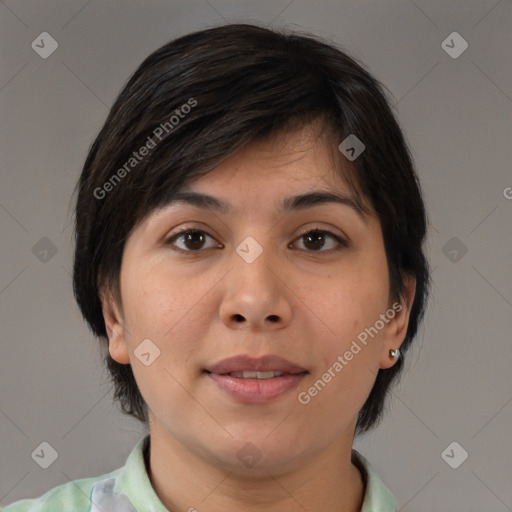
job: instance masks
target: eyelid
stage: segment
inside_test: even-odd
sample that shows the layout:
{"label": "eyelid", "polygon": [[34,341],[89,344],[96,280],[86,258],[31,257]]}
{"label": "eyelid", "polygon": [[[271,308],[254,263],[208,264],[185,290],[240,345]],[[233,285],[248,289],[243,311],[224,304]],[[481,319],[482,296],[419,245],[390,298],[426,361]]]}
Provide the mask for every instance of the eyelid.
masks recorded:
{"label": "eyelid", "polygon": [[328,229],[324,229],[317,227],[309,227],[300,233],[289,245],[294,245],[298,241],[305,235],[309,233],[313,233],[317,232],[325,235],[335,240],[339,244],[335,247],[327,250],[320,250],[316,251],[312,250],[308,251],[309,250],[299,249],[299,250],[309,255],[330,255],[335,254],[339,252],[344,249],[348,249],[350,247],[350,243],[348,237],[342,236],[333,232]]}
{"label": "eyelid", "polygon": [[[164,238],[163,245],[173,245],[173,241],[190,232],[196,231],[202,233],[218,243],[219,245],[223,247],[223,244],[217,241],[216,238],[219,235],[213,235],[205,228],[194,226],[182,225],[178,230],[173,232]],[[175,250],[183,252],[194,253],[198,253],[204,251],[205,249],[194,251],[187,251],[182,249],[178,247],[175,247]]]}
{"label": "eyelid", "polygon": [[[185,220],[185,223],[181,223],[178,227],[174,229],[167,235],[165,235],[164,240],[166,241],[176,235],[188,230],[192,230],[203,231],[208,234],[213,237],[220,237],[220,235],[211,227],[197,221],[190,221],[188,224]],[[297,236],[300,236],[311,231],[325,231],[344,239],[348,242],[350,239],[346,234],[337,227],[326,223],[328,227],[320,227],[321,222],[308,221],[303,229],[302,225],[298,228],[300,234]],[[332,232],[333,229],[338,231],[338,233]],[[209,232],[213,232],[212,236]],[[313,227],[310,225],[313,224]]]}
{"label": "eyelid", "polygon": [[171,239],[176,236],[188,231],[200,231],[205,233],[213,238],[220,238],[220,234],[219,234],[212,228],[200,222],[192,221],[189,222],[181,223],[178,227],[174,229],[168,234],[163,238],[165,244]]}
{"label": "eyelid", "polygon": [[[318,224],[314,226],[309,225],[303,228],[288,246],[295,244],[300,238],[309,233],[316,232],[322,233],[333,238],[344,248],[348,248],[351,242],[347,236],[343,234],[342,235],[335,233],[328,228],[319,227]],[[222,248],[224,245],[215,238],[219,235],[212,236],[209,232],[210,228],[203,228],[196,225],[191,226],[184,223],[179,229],[166,236],[164,240],[164,245],[174,245],[173,242],[180,237],[190,232],[199,231],[217,242],[222,247],[213,247],[216,248]],[[338,247],[327,250],[311,251],[300,250],[312,254],[333,253],[342,249]],[[173,250],[190,254],[203,252],[211,248],[195,250],[185,250],[175,246]]]}
{"label": "eyelid", "polygon": [[349,245],[349,238],[343,233],[340,234],[332,231],[333,228],[323,228],[317,225],[313,227],[309,226],[300,231],[298,237],[300,237],[308,233],[317,231],[328,234]]}

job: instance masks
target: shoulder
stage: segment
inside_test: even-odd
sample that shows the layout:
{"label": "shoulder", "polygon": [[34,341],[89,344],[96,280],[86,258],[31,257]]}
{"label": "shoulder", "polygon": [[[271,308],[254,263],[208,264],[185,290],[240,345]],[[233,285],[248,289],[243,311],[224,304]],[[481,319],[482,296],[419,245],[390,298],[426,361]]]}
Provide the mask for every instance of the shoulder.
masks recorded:
{"label": "shoulder", "polygon": [[371,512],[375,511],[384,512],[397,512],[397,505],[394,496],[390,490],[383,482],[369,461],[360,453],[354,449],[352,451],[352,462],[357,466],[361,473],[365,486],[365,493],[361,512]]}
{"label": "shoulder", "polygon": [[70,481],[53,488],[38,498],[17,501],[2,509],[2,512],[103,512],[115,510],[121,512],[136,512],[136,509],[161,512],[165,510],[152,488],[145,466],[145,454],[149,445],[149,435],[145,435],[136,445],[128,457],[124,466],[101,476]]}
{"label": "shoulder", "polygon": [[85,478],[68,482],[55,487],[39,497],[32,499],[23,499],[15,502],[2,509],[2,512],[56,512],[60,511],[64,512],[95,512],[94,506],[90,503],[94,503],[93,492],[97,492],[99,485],[104,486],[106,482],[114,482],[116,478],[120,476],[123,467],[106,474],[91,478]]}

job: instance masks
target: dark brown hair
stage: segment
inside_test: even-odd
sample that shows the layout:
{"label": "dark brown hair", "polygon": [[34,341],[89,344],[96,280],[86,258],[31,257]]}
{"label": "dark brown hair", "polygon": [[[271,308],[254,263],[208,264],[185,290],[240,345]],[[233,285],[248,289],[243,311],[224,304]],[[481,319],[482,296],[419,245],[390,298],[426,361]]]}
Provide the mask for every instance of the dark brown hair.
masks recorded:
{"label": "dark brown hair", "polygon": [[[167,203],[187,181],[211,171],[222,160],[247,144],[319,119],[341,142],[352,133],[365,144],[365,150],[351,164],[355,185],[379,217],[383,234],[390,278],[390,297],[404,297],[403,275],[416,277],[416,290],[406,337],[401,347],[402,356],[391,368],[379,370],[374,386],[358,416],[356,432],[361,433],[372,429],[381,418],[388,387],[402,370],[406,353],[417,331],[425,310],[430,280],[429,268],[422,249],[426,231],[426,214],[419,184],[406,142],[381,85],[360,63],[335,46],[309,34],[287,33],[247,24],[231,24],[192,33],[165,44],[146,58],[121,90],[87,156],[77,187],[75,229],[76,243],[73,280],[74,294],[85,320],[105,348],[108,344],[100,297],[101,290],[110,289],[120,305],[119,278],[124,245],[132,230],[150,214]],[[106,349],[105,359],[122,411],[147,422],[147,407],[139,391],[130,366],[116,363]],[[347,166],[347,157],[336,149],[339,159]]]}

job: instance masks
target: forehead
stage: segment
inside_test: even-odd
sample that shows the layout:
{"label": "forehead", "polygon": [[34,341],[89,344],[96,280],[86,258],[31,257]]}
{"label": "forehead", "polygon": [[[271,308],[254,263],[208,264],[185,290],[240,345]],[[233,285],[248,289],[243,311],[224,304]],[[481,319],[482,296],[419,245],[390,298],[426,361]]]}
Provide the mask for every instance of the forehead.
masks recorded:
{"label": "forehead", "polygon": [[252,220],[301,211],[323,204],[340,204],[351,208],[365,224],[374,215],[371,205],[359,191],[352,164],[339,152],[337,139],[329,130],[323,130],[321,126],[309,124],[293,131],[286,131],[252,142],[228,157],[206,173],[188,180],[177,190],[170,190],[168,199],[156,210],[152,212],[152,217],[159,217],[182,207],[195,207],[220,215],[235,215],[243,214]]}
{"label": "forehead", "polygon": [[310,124],[293,131],[282,132],[251,143],[225,159],[210,172],[192,180],[183,186],[181,190],[206,192],[215,190],[219,192],[230,190],[240,195],[245,191],[260,192],[264,191],[271,196],[273,191],[281,193],[286,189],[290,192],[320,187],[349,194],[358,195],[354,187],[354,171],[351,164],[339,154],[336,138],[330,133],[325,131],[317,124]]}
{"label": "forehead", "polygon": [[225,159],[210,171],[188,182],[177,190],[168,190],[168,196],[158,209],[153,210],[134,227],[126,243],[125,251],[131,254],[133,249],[143,251],[180,222],[191,222],[214,218],[230,230],[239,228],[272,229],[288,219],[293,223],[317,220],[321,218],[327,222],[342,222],[361,235],[372,239],[380,229],[380,221],[371,204],[362,194],[355,192],[343,175],[351,172],[350,167],[338,171],[342,155],[335,159],[336,142],[328,137],[314,137],[310,132],[303,131],[293,134],[282,134],[252,143]]}

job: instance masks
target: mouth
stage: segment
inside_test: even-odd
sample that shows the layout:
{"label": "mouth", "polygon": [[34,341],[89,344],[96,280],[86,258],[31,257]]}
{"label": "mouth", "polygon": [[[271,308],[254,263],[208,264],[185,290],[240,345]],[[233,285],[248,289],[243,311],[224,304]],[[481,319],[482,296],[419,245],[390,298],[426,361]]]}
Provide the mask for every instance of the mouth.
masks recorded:
{"label": "mouth", "polygon": [[227,375],[238,378],[247,379],[255,379],[264,380],[277,377],[280,377],[284,375],[291,375],[280,371],[267,371],[263,372],[255,371],[243,371],[241,372],[232,372],[220,375]]}
{"label": "mouth", "polygon": [[274,400],[295,388],[309,372],[305,369],[278,356],[272,355],[256,358],[244,355],[238,355],[224,360],[204,370],[205,374],[215,383],[217,388],[239,403],[254,404],[262,404]]}

